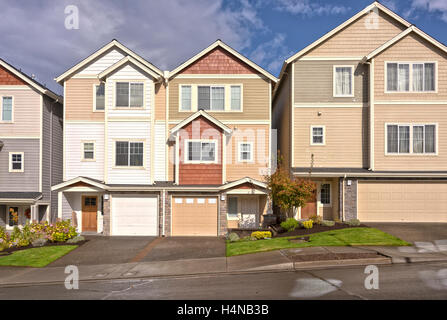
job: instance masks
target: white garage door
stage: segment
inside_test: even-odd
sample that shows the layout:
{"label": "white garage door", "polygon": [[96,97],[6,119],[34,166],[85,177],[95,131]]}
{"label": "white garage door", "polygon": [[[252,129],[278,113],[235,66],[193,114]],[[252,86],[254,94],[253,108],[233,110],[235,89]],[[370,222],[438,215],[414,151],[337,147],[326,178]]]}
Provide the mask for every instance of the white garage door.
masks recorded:
{"label": "white garage door", "polygon": [[443,182],[425,182],[421,181],[409,182],[382,182],[364,182],[359,182],[358,189],[358,217],[360,221],[371,222],[378,222],[382,221],[387,222],[447,222],[447,183]]}
{"label": "white garage door", "polygon": [[158,198],[154,197],[130,195],[113,195],[112,198],[111,218],[112,222],[112,235],[119,235],[126,236],[130,235],[153,236],[158,235]]}

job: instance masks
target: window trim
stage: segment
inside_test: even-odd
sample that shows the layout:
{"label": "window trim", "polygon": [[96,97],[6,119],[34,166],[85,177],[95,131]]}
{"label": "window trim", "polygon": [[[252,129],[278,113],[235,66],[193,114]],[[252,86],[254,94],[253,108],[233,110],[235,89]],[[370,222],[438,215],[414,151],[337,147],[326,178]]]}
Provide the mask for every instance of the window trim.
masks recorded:
{"label": "window trim", "polygon": [[[214,84],[210,85],[206,84],[198,84],[197,87],[197,110],[201,110],[203,109],[199,109],[199,99],[198,88],[201,87],[209,87],[210,89],[210,109],[208,110],[203,110],[206,112],[224,112],[226,111],[227,97],[227,93],[226,86],[222,84]],[[224,92],[224,102],[223,109],[221,110],[213,110],[213,105],[212,92],[212,88],[223,88]]]}
{"label": "window trim", "polygon": [[93,85],[93,112],[105,112],[106,104],[107,101],[106,96],[106,83],[103,83],[104,85],[104,109],[102,110],[98,110],[96,107],[96,87],[102,84],[102,83],[96,83],[94,84]]}
{"label": "window trim", "polygon": [[[325,146],[326,144],[326,140],[325,135],[326,137],[326,132],[325,125],[311,125],[310,128],[310,145],[313,146]],[[323,133],[322,138],[323,136],[323,142],[321,143],[314,143],[313,140],[313,129],[316,128],[321,128],[323,129]]]}
{"label": "window trim", "polygon": [[[81,157],[81,161],[84,162],[95,162],[96,160],[96,141],[94,140],[82,140],[81,143],[81,151],[82,149]],[[93,143],[93,159],[86,159],[85,156],[85,143]]]}
{"label": "window trim", "polygon": [[[113,139],[113,164],[112,169],[117,169],[136,170],[145,170],[146,168],[146,139],[140,139],[117,138]],[[130,147],[130,143],[133,142],[138,142],[143,143],[143,165],[141,166],[132,166],[128,165],[126,166],[120,165],[116,165],[116,142],[128,142],[129,144],[129,149]],[[128,156],[130,159],[130,152],[128,152]]]}
{"label": "window trim", "polygon": [[[423,156],[427,156],[431,157],[434,156],[438,156],[439,148],[438,149],[439,141],[439,132],[438,123],[429,123],[431,122],[423,123],[400,123],[392,122],[390,123],[385,123],[384,131],[385,133],[384,138],[385,152],[385,156],[414,156],[419,157]],[[409,126],[410,130],[409,131],[409,153],[398,153],[388,152],[387,146],[388,128],[389,125],[405,126]],[[431,125],[435,126],[435,153],[425,153],[425,127],[424,130],[424,152],[420,153],[413,153],[413,126],[424,126]]]}
{"label": "window trim", "polygon": [[[254,161],[254,145],[252,141],[242,141],[238,142],[238,162],[245,163],[253,163]],[[245,144],[250,145],[250,158],[246,160],[242,159],[241,155],[242,151],[241,148],[242,144]]]}
{"label": "window trim", "polygon": [[[10,124],[14,123],[15,97],[12,95],[1,95],[0,98],[1,98],[0,113],[0,123],[9,124]],[[3,98],[8,98],[6,97],[11,97],[12,99],[12,107],[11,116],[11,120],[3,120]]]}
{"label": "window trim", "polygon": [[[179,112],[193,112],[194,107],[193,104],[194,99],[193,98],[193,85],[191,84],[179,84]],[[182,88],[185,87],[190,87],[191,89],[191,96],[190,109],[188,110],[182,109],[182,99],[183,101],[182,92]]]}
{"label": "window trim", "polygon": [[[177,108],[179,113],[191,113],[199,111],[198,104],[198,86],[209,87],[224,87],[224,110],[205,110],[206,112],[211,113],[239,113],[243,112],[244,108],[244,83],[184,83],[179,83],[178,88],[178,104]],[[182,86],[191,86],[191,110],[181,110],[182,96]],[[240,110],[231,110],[231,87],[240,87],[241,92],[240,97],[241,103]]]}
{"label": "window trim", "polygon": [[[9,172],[12,173],[20,173],[24,172],[25,162],[24,156],[24,152],[9,152]],[[21,155],[21,168],[20,170],[16,169],[13,169],[12,162],[12,156],[14,155]]]}
{"label": "window trim", "polygon": [[[438,62],[436,61],[384,61],[384,93],[389,94],[427,94],[434,94],[438,93]],[[435,64],[435,91],[413,91],[413,64],[425,64],[427,63],[431,63]],[[388,63],[407,64],[410,66],[409,71],[409,91],[388,91],[387,65]]]}
{"label": "window trim", "polygon": [[[218,162],[218,140],[216,139],[185,139],[184,145],[184,149],[185,151],[183,156],[183,160],[185,164],[217,164]],[[213,143],[214,143],[215,147],[215,160],[213,161],[191,160],[188,159],[189,151],[189,150],[189,142]]]}
{"label": "window trim", "polygon": [[[333,97],[339,98],[348,97],[354,97],[355,95],[355,90],[354,92],[355,84],[355,80],[354,76],[355,70],[355,66],[353,65],[333,65]],[[337,95],[336,92],[336,68],[351,68],[351,80],[352,78],[351,87],[351,94],[349,95]]]}
{"label": "window trim", "polygon": [[[229,97],[228,111],[225,107],[225,111],[232,112],[242,112],[243,110],[243,84],[231,84],[227,87],[229,87]],[[240,109],[238,110],[233,110],[232,107],[232,87],[239,87],[240,89]]]}
{"label": "window trim", "polygon": [[[319,189],[318,196],[318,201],[320,202],[321,206],[326,207],[332,207],[333,199],[333,190],[332,183],[327,181],[323,181],[319,184],[318,191]],[[321,198],[321,193],[322,185],[324,185],[327,184],[329,185],[329,200],[330,200],[328,204],[326,204],[322,203]]]}
{"label": "window trim", "polygon": [[[146,84],[145,80],[126,80],[122,79],[124,80],[115,80],[114,83],[113,104],[113,109],[116,110],[142,110],[146,109]],[[133,84],[143,84],[143,105],[140,107],[128,107],[116,106],[117,96],[116,91],[117,83],[128,83],[129,85],[129,105],[130,103],[130,85]]]}

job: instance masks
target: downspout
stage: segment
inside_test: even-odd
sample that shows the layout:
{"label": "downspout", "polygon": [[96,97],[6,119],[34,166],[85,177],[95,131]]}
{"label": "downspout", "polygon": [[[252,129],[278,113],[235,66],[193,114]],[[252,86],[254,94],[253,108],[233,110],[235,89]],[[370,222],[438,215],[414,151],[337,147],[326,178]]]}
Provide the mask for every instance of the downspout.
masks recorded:
{"label": "downspout", "polygon": [[342,185],[342,217],[342,221],[345,221],[345,180],[347,176],[345,173],[343,178]]}
{"label": "downspout", "polygon": [[166,189],[163,189],[162,192],[162,235],[164,238],[165,234],[165,211],[166,193]]}
{"label": "downspout", "polygon": [[371,62],[365,62],[369,67],[369,123],[369,166],[368,170],[373,172],[375,168],[374,163],[374,59],[372,59]]}

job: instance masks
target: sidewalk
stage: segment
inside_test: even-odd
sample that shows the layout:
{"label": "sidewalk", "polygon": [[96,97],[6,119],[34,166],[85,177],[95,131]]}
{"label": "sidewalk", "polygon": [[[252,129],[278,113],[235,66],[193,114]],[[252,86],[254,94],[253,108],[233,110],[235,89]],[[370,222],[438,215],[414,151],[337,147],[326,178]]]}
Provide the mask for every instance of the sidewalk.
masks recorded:
{"label": "sidewalk", "polygon": [[[243,255],[239,256],[182,260],[125,263],[119,264],[87,265],[79,267],[79,275],[80,281],[142,278],[172,276],[183,276],[205,274],[237,273],[263,271],[289,271],[346,266],[377,264],[406,263],[433,261],[447,261],[447,247],[437,251],[419,252],[417,247],[313,247],[309,248],[290,249]],[[63,283],[67,275],[64,267],[29,268],[15,267],[0,267],[0,286],[3,287],[30,284]]]}

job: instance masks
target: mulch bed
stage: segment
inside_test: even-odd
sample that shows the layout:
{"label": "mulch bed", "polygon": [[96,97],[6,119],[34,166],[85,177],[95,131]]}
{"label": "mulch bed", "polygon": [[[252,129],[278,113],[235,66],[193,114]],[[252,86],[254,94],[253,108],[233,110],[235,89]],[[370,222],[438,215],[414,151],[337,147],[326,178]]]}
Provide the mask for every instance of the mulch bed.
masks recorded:
{"label": "mulch bed", "polygon": [[21,247],[15,247],[6,249],[2,251],[0,251],[0,257],[12,254],[13,252],[23,250],[34,248],[37,248],[51,246],[58,246],[75,245],[80,246],[88,242],[90,240],[85,240],[72,244],[64,242],[48,242],[43,246],[34,246],[31,244],[27,246]]}
{"label": "mulch bed", "polygon": [[384,257],[376,253],[336,253],[338,254],[332,253],[326,253],[324,254],[319,254],[299,255],[295,255],[291,257],[294,261],[298,262],[303,261],[317,261],[334,260],[357,259],[373,258],[377,258]]}
{"label": "mulch bed", "polygon": [[331,227],[314,224],[312,229],[308,229],[302,228],[298,228],[292,231],[288,232],[281,232],[285,230],[279,226],[281,225],[277,225],[273,227],[279,232],[277,234],[272,237],[286,237],[299,236],[322,232],[335,230],[342,229],[350,228],[369,227],[366,225],[362,224],[358,226],[353,227],[343,223],[335,223],[335,225]]}

